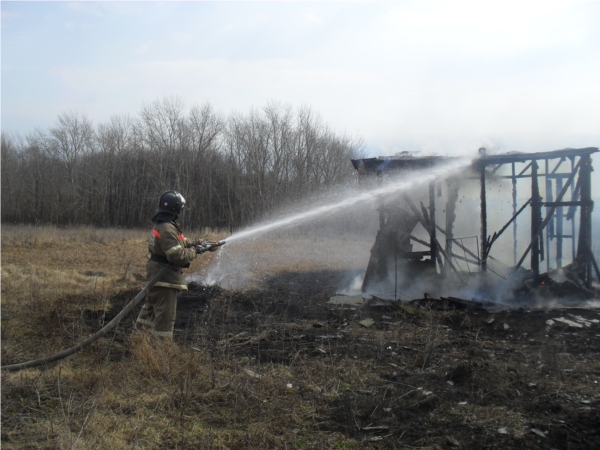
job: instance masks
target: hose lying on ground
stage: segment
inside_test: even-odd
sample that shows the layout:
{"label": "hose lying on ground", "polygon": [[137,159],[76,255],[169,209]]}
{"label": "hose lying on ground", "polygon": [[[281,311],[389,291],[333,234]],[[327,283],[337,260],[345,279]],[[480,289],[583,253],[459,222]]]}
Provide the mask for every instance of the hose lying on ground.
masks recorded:
{"label": "hose lying on ground", "polygon": [[175,265],[169,263],[162,268],[136,296],[130,303],[125,306],[122,311],[107,324],[91,336],[78,344],[68,349],[41,359],[15,364],[0,367],[2,371],[15,371],[27,368],[36,367],[63,359],[85,348],[116,327],[119,323],[146,295],[151,288]]}

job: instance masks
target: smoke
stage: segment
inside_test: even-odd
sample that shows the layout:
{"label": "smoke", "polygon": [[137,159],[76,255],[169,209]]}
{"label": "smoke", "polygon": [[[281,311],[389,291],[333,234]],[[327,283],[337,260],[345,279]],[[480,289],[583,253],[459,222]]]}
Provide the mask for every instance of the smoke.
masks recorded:
{"label": "smoke", "polygon": [[380,187],[366,190],[359,189],[358,185],[339,187],[317,197],[308,198],[289,209],[274,215],[261,223],[226,238],[228,244],[220,250],[215,262],[207,269],[192,275],[187,279],[205,284],[216,284],[230,288],[249,288],[258,287],[272,277],[285,272],[313,272],[324,271],[349,274],[349,279],[335,287],[342,291],[356,292],[358,287],[357,275],[362,274],[369,261],[370,251],[378,225],[377,209],[381,201],[390,201],[404,193],[414,194],[418,188],[439,177],[443,178],[468,166],[469,160],[450,160],[447,165],[426,171],[413,172]]}
{"label": "smoke", "polygon": [[360,192],[354,192],[352,196],[345,192],[331,192],[329,197],[339,199],[326,201],[295,213],[287,215],[278,219],[274,219],[234,234],[228,238],[229,241],[243,239],[264,234],[270,231],[288,227],[302,223],[343,210],[371,201],[388,197],[393,194],[405,193],[440,178],[443,179],[471,165],[471,160],[463,159],[449,160],[446,164],[424,170],[404,173],[383,186]]}
{"label": "smoke", "polygon": [[359,274],[352,279],[351,283],[347,286],[337,290],[337,293],[350,296],[364,294],[361,290],[362,285],[364,278],[364,274]]}
{"label": "smoke", "polygon": [[[285,274],[310,273],[314,283],[329,284],[332,290],[347,288],[347,292],[359,292],[362,276],[370,255],[369,251],[377,226],[377,220],[368,220],[361,223],[362,232],[350,229],[344,230],[335,226],[332,220],[318,220],[311,224],[305,224],[295,228],[266,233],[261,236],[230,242],[217,252],[211,266],[189,277],[189,281],[194,281],[208,285],[217,284],[228,289],[260,289],[272,280]],[[335,218],[347,220],[353,219],[358,221],[358,214],[352,212],[335,214]],[[372,211],[368,211],[367,218],[376,218]]]}
{"label": "smoke", "polygon": [[[481,258],[479,180],[478,174],[469,168],[469,162],[463,162],[435,170],[400,174],[396,179],[389,178],[383,185],[374,184],[367,190],[356,185],[341,187],[316,197],[307,198],[247,229],[235,233],[228,239],[228,244],[218,252],[211,267],[189,276],[189,280],[209,285],[216,284],[233,289],[260,289],[273,280],[291,273],[310,273],[314,280],[341,294],[350,295],[372,295],[387,299],[409,300],[427,295],[434,297],[454,297],[493,302],[507,306],[547,307],[581,299],[581,296],[551,300],[553,293],[548,286],[532,289],[527,262],[516,273],[512,269],[515,257],[513,250],[515,237],[523,250],[529,242],[531,214],[526,209],[517,221],[517,232],[513,233],[512,224],[495,243],[487,262],[488,272],[481,273],[477,260]],[[379,227],[379,210],[410,211],[404,199],[406,194],[426,215],[429,203],[429,182],[435,179],[436,224],[441,224],[442,230],[437,231],[438,241],[447,252],[454,268],[448,263],[433,270],[431,265],[422,261],[415,264],[391,252],[387,262],[387,271],[378,281],[362,287]],[[488,231],[490,235],[501,229],[513,215],[512,181],[501,178],[502,170],[488,178],[487,192],[488,204]],[[418,240],[429,242],[429,233],[419,223],[411,233]],[[556,270],[548,275],[558,284],[566,280],[565,272]],[[412,252],[427,251],[427,246],[411,240]],[[518,187],[526,194],[530,191],[520,180]],[[528,199],[517,196],[517,208]],[[565,248],[565,261],[571,256]]]}

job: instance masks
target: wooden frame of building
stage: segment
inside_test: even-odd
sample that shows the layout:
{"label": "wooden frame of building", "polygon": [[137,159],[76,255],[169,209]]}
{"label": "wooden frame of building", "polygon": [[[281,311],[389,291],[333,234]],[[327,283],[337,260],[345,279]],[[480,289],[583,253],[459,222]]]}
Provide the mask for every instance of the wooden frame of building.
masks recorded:
{"label": "wooden frame of building", "polygon": [[[397,223],[390,225],[389,212],[380,204],[379,211],[380,228],[363,283],[363,291],[378,273],[382,278],[384,270],[379,266],[384,264],[391,248],[397,249],[399,240],[418,242],[430,249],[425,252],[404,252],[403,257],[420,259],[429,255],[428,263],[435,269],[436,263],[442,274],[446,268],[461,276],[451,262],[455,258],[467,258],[478,265],[480,272],[486,272],[491,251],[498,238],[512,226],[514,270],[518,269],[529,256],[535,285],[540,282],[541,261],[546,261],[546,270],[564,267],[564,244],[570,240],[572,260],[585,286],[591,287],[593,270],[600,281],[600,271],[592,251],[592,213],[593,207],[591,174],[593,170],[591,155],[599,151],[597,147],[566,149],[546,152],[524,153],[487,154],[485,150],[480,148],[478,158],[473,161],[473,168],[478,174],[480,197],[480,233],[477,253],[470,251],[453,239],[453,217],[446,217],[445,229],[436,222],[435,191],[439,180],[429,183],[429,204],[426,208],[422,202],[420,211],[409,196],[402,196],[411,213],[429,234],[429,242],[424,242],[411,234],[412,229],[399,229]],[[358,159],[351,161],[359,176],[359,183],[369,179],[376,179],[378,184],[383,183],[384,176],[416,170],[425,170],[448,162],[455,158],[438,156],[418,157],[404,153],[395,157]],[[512,215],[500,229],[492,232],[488,226],[488,198],[486,186],[489,177],[510,179],[512,183]],[[520,248],[517,239],[517,217],[529,208],[531,215],[530,237],[526,247]],[[530,179],[529,199],[521,205],[517,205],[517,183],[518,179]],[[452,252],[453,242],[464,253],[464,257]],[[500,168],[510,168],[510,175],[501,175]],[[545,199],[540,194],[540,182],[544,183]],[[443,236],[447,244],[442,247],[437,236]],[[550,251],[551,243],[555,239],[554,249]],[[580,223],[577,231],[575,222],[577,218]],[[570,221],[570,227],[566,227],[565,220]]]}

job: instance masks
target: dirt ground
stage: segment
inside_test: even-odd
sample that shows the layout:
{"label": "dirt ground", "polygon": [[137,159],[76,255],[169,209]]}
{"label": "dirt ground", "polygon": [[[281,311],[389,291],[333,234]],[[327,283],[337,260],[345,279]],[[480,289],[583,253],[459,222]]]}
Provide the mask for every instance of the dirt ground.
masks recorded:
{"label": "dirt ground", "polygon": [[[436,299],[420,299],[405,303],[373,300],[358,304],[330,303],[330,298],[364,271],[364,254],[355,260],[306,240],[301,247],[319,255],[294,260],[287,254],[285,271],[277,258],[256,273],[248,288],[209,286],[196,282],[180,297],[173,345],[132,330],[136,314],[131,314],[111,333],[83,352],[50,366],[13,373],[2,373],[2,448],[293,449],[444,449],[585,449],[600,448],[600,310],[570,304],[565,308],[541,309],[523,307],[505,310]],[[115,267],[116,281],[131,275],[134,285],[107,299],[59,293],[48,305],[36,297],[38,290],[24,291],[19,299],[7,297],[18,281],[3,273],[2,365],[44,356],[79,342],[116,315],[139,290],[141,264]],[[259,256],[256,263],[266,264],[265,242],[256,242],[251,253]],[[232,279],[239,276],[222,260],[220,270]],[[142,248],[132,261],[143,261],[143,247],[134,241],[132,249]],[[103,250],[113,244],[99,243],[89,251]],[[246,259],[241,269],[257,266]],[[21,246],[17,255],[23,255],[27,247]]]}
{"label": "dirt ground", "polygon": [[[261,375],[274,365],[293,366],[312,360],[340,369],[336,396],[327,396],[301,378],[292,379],[288,386],[305,402],[312,404],[317,412],[311,425],[315,431],[337,432],[349,438],[361,448],[516,448],[581,449],[600,448],[600,324],[600,310],[578,308],[545,309],[524,309],[490,312],[480,308],[465,310],[431,299],[416,300],[407,304],[334,305],[328,302],[341,280],[355,275],[347,272],[285,273],[266,281],[262,288],[248,292],[231,291],[194,284],[179,301],[175,340],[180,346],[209,348],[212,358],[230,357],[243,362],[249,377],[259,384]],[[320,448],[308,433],[304,443],[310,448]],[[126,325],[120,331],[124,341],[129,333]],[[559,322],[557,318],[570,320],[571,324]]]}

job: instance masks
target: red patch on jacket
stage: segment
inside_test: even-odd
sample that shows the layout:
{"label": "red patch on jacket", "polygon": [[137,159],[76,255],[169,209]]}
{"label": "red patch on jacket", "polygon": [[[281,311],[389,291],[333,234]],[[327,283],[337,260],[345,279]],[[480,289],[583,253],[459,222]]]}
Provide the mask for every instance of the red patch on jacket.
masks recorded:
{"label": "red patch on jacket", "polygon": [[181,234],[178,236],[178,240],[182,241],[186,239],[185,238],[183,234]]}
{"label": "red patch on jacket", "polygon": [[156,231],[158,230],[153,229],[152,231],[151,229],[151,232],[156,238],[160,238],[160,232]]}

